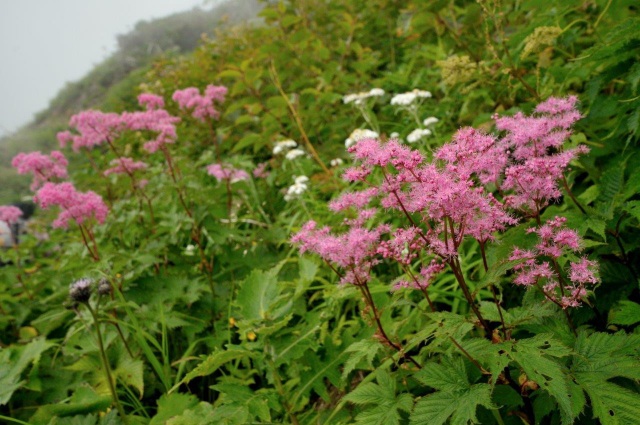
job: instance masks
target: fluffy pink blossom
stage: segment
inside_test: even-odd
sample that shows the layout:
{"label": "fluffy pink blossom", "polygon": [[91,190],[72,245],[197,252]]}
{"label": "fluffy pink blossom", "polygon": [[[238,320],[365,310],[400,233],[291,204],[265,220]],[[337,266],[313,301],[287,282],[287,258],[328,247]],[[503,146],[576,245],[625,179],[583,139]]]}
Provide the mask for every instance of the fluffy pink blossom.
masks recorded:
{"label": "fluffy pink blossom", "polygon": [[411,280],[401,280],[396,283],[391,291],[396,291],[404,288],[421,290],[427,289],[439,273],[443,271],[446,265],[434,259],[427,267],[422,267],[419,276]]}
{"label": "fluffy pink blossom", "polygon": [[13,206],[0,206],[0,221],[10,224],[16,223],[20,218],[24,214],[20,208]]}
{"label": "fluffy pink blossom", "polygon": [[240,181],[247,180],[250,178],[249,174],[245,171],[241,169],[235,169],[232,165],[228,164],[223,164],[215,163],[207,166],[207,170],[208,174],[213,176],[219,181],[228,180],[233,183]]}
{"label": "fluffy pink blossom", "polygon": [[16,169],[19,174],[26,174],[33,173],[34,177],[31,186],[31,190],[35,190],[44,183],[56,178],[63,179],[68,177],[67,172],[68,161],[60,151],[52,151],[50,155],[46,155],[37,151],[29,153],[20,153],[12,159],[12,166]]}
{"label": "fluffy pink blossom", "polygon": [[116,137],[122,129],[123,126],[119,114],[113,113],[106,113],[94,110],[86,110],[72,116],[70,120],[69,125],[75,129],[77,134],[66,131],[58,133],[58,140],[61,147],[65,147],[67,143],[72,143],[73,150],[77,152],[82,148],[90,149],[103,144],[110,138]]}
{"label": "fluffy pink blossom", "polygon": [[108,213],[108,209],[101,197],[92,191],[84,192],[78,192],[72,184],[68,182],[56,184],[48,182],[43,185],[34,196],[34,200],[41,208],[46,209],[54,205],[59,206],[62,210],[55,221],[53,223],[53,227],[60,228],[68,228],[69,221],[72,220],[79,224],[83,224],[87,220],[94,219],[100,223],[104,223]]}
{"label": "fluffy pink blossom", "polygon": [[511,160],[504,172],[505,176],[501,186],[502,190],[511,192],[505,199],[511,207],[528,209],[536,214],[553,199],[558,198],[561,194],[558,183],[571,160],[589,151],[585,145],[566,151],[561,147],[571,134],[571,127],[581,116],[576,108],[577,98],[572,96],[564,99],[550,98],[537,106],[536,113],[530,116],[518,113],[513,116],[496,118],[496,127],[506,133],[499,143],[502,148],[510,152]]}
{"label": "fluffy pink blossom", "polygon": [[181,119],[170,115],[165,109],[155,109],[159,104],[157,98],[155,101],[147,98],[146,103],[148,109],[146,111],[124,112],[122,114],[108,113],[92,110],[83,111],[73,116],[70,121],[70,126],[74,128],[76,133],[66,131],[58,133],[58,139],[62,147],[71,142],[73,148],[77,153],[81,148],[90,149],[116,139],[125,131],[147,131],[156,134],[155,138],[145,143],[144,147],[148,152],[153,153],[160,149],[164,144],[174,143],[177,137],[176,125]]}
{"label": "fluffy pink blossom", "polygon": [[[555,260],[568,253],[574,253],[580,250],[580,238],[574,230],[565,227],[566,218],[562,217],[556,217],[536,228],[529,229],[528,232],[537,234],[539,241],[532,250],[523,250],[519,248],[514,248],[509,260],[524,260],[514,267],[515,275],[514,283],[523,286],[530,286],[541,285],[547,297],[560,304],[563,308],[580,306],[583,298],[587,295],[586,285],[594,285],[600,281],[595,274],[597,266],[596,262],[583,258],[578,262],[570,262],[568,274],[568,282],[561,284],[563,278]],[[554,262],[552,266],[548,259]]]}
{"label": "fluffy pink blossom", "polygon": [[149,93],[143,93],[138,96],[138,102],[140,106],[144,106],[148,110],[162,109],[165,105],[164,99],[160,96]]}
{"label": "fluffy pink blossom", "polygon": [[270,173],[265,169],[267,168],[269,164],[267,162],[263,162],[263,163],[258,164],[254,170],[253,169],[252,173],[255,178],[266,178],[268,177]]}
{"label": "fluffy pink blossom", "polygon": [[199,90],[195,87],[191,87],[174,92],[172,99],[177,102],[180,108],[184,110],[191,110],[192,116],[202,122],[209,118],[217,119],[220,114],[214,107],[214,102],[220,103],[224,102],[227,91],[227,88],[223,86],[208,85],[205,90],[204,95],[201,95]]}
{"label": "fluffy pink blossom", "polygon": [[180,118],[172,116],[164,109],[150,110],[145,111],[125,112],[121,115],[121,121],[124,128],[133,131],[147,131],[155,134],[155,138],[147,142],[142,146],[150,153],[154,153],[162,148],[163,145],[174,143],[177,138],[176,124],[180,122]]}
{"label": "fluffy pink blossom", "polygon": [[145,169],[149,166],[145,162],[141,161],[136,161],[131,158],[126,157],[123,157],[112,160],[111,163],[112,167],[104,171],[102,175],[107,176],[113,174],[131,174],[136,171]]}
{"label": "fluffy pink blossom", "polygon": [[292,237],[292,242],[299,245],[301,252],[311,251],[317,254],[325,260],[336,265],[342,269],[341,283],[346,284],[362,285],[370,279],[371,267],[380,262],[374,258],[376,247],[379,243],[381,235],[389,230],[388,226],[380,226],[372,230],[365,229],[361,227],[353,227],[345,233],[340,235],[332,235],[329,227],[318,229],[315,221],[308,221],[297,234]]}

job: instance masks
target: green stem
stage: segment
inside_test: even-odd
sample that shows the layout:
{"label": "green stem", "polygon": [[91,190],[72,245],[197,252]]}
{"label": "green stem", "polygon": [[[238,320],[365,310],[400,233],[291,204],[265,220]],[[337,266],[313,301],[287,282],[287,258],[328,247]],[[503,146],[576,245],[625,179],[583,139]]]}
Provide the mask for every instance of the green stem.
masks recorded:
{"label": "green stem", "polygon": [[112,378],[112,374],[109,362],[107,358],[100,329],[99,322],[96,312],[87,301],[86,305],[93,318],[94,324],[96,331],[99,348],[106,376],[112,396],[114,402],[121,418],[124,423],[129,424],[123,408],[118,398],[114,382]]}

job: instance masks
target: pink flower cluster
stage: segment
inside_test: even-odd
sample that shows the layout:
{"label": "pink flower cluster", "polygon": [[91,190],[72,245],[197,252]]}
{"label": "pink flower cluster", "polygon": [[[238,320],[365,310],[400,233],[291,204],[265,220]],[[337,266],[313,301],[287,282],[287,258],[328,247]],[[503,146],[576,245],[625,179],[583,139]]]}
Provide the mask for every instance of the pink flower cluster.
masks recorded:
{"label": "pink flower cluster", "polygon": [[[495,234],[519,222],[513,215],[512,209],[539,217],[540,210],[561,194],[558,185],[569,162],[579,154],[587,152],[585,146],[563,151],[563,144],[570,134],[572,124],[580,118],[575,96],[563,99],[551,98],[538,106],[533,116],[518,115],[497,119],[497,127],[505,133],[502,138],[470,128],[463,128],[454,135],[453,141],[440,148],[435,154],[436,163],[427,162],[421,153],[403,146],[393,139],[384,144],[374,138],[363,138],[348,149],[356,161],[356,165],[346,170],[343,177],[347,180],[365,182],[370,188],[342,195],[328,205],[335,211],[355,209],[357,218],[344,220],[348,230],[344,235],[332,235],[328,227],[317,229],[315,222],[309,222],[291,240],[300,246],[301,252],[311,251],[346,271],[349,277],[342,282],[361,283],[371,267],[384,259],[392,259],[406,269],[424,252],[436,258],[428,267],[423,267],[419,276],[409,281],[400,279],[395,288],[425,289],[437,273],[447,264],[458,269],[459,249],[464,239],[470,236],[482,245],[495,239]],[[579,241],[576,233],[566,228],[559,229],[560,218],[536,230],[542,239],[535,253],[525,252],[518,255],[537,257],[541,255],[557,258],[568,250],[577,250]],[[393,230],[388,226],[378,226],[375,231],[366,230],[365,223],[376,214],[374,204],[398,212],[406,224]],[[516,284],[528,284],[540,277],[551,278],[553,271],[546,262],[535,267],[521,268]],[[594,280],[583,269],[572,273],[585,281]],[[572,286],[567,287],[568,293],[581,293],[581,286],[573,281]],[[564,305],[575,305],[575,297],[562,301]],[[371,181],[373,176],[382,176],[378,184]],[[490,191],[499,188],[499,199]]]}
{"label": "pink flower cluster", "polygon": [[522,262],[514,267],[516,274],[514,284],[525,286],[540,286],[548,298],[562,306],[563,308],[580,306],[582,300],[587,294],[586,285],[593,285],[599,282],[596,273],[597,263],[584,258],[577,262],[570,262],[568,277],[569,282],[565,282],[556,260],[568,252],[580,252],[580,238],[576,232],[565,227],[566,218],[556,217],[538,228],[529,229],[528,232],[537,234],[539,241],[533,250],[525,250],[515,247],[509,260],[522,260]]}
{"label": "pink flower cluster", "polygon": [[310,221],[302,227],[300,232],[293,236],[292,242],[300,245],[300,253],[310,251],[318,254],[327,261],[335,264],[344,269],[344,274],[341,275],[341,284],[363,285],[369,281],[371,268],[380,261],[373,257],[382,234],[389,231],[389,227],[384,225],[372,230],[365,229],[361,227],[353,227],[346,233],[339,235],[331,235],[329,226],[318,229],[315,221]]}
{"label": "pink flower cluster", "polygon": [[68,177],[67,172],[68,161],[60,151],[52,151],[50,155],[46,155],[37,151],[29,153],[18,153],[12,160],[12,166],[16,169],[19,174],[26,174],[33,173],[34,178],[31,186],[31,190],[35,190],[44,183],[56,178],[64,179]]}
{"label": "pink flower cluster", "polygon": [[156,134],[155,138],[145,143],[144,147],[149,153],[153,153],[160,149],[163,144],[174,143],[177,137],[176,126],[180,119],[171,115],[164,109],[155,108],[160,102],[156,100],[155,102],[141,95],[141,105],[147,105],[147,111],[125,112],[120,114],[89,110],[81,112],[73,116],[70,121],[70,126],[74,127],[77,134],[66,131],[58,133],[57,137],[62,147],[71,142],[73,149],[77,152],[82,148],[91,149],[113,140],[118,137],[125,131],[148,131]]}
{"label": "pink flower cluster", "polygon": [[193,117],[203,122],[208,118],[212,118],[217,119],[220,114],[214,107],[214,102],[223,103],[228,90],[223,86],[208,85],[205,90],[203,96],[196,87],[190,87],[182,90],[178,90],[173,94],[172,99],[177,102],[180,108],[184,110],[190,110]]}
{"label": "pink flower cluster", "polygon": [[20,208],[13,206],[0,206],[0,221],[8,224],[12,224],[17,222],[23,214],[22,210]]}
{"label": "pink flower cluster", "polygon": [[72,183],[67,182],[55,184],[48,182],[41,187],[34,196],[34,200],[41,208],[46,209],[53,205],[59,206],[62,210],[55,221],[53,223],[53,227],[60,228],[67,228],[71,219],[80,225],[89,220],[94,219],[100,223],[104,223],[108,213],[108,209],[101,197],[92,191],[84,192],[78,192]]}
{"label": "pink flower cluster", "polygon": [[454,137],[453,142],[442,147],[435,156],[448,163],[447,167],[453,171],[466,175],[476,175],[482,184],[494,183],[504,192],[509,192],[504,201],[513,208],[524,209],[535,215],[552,200],[561,196],[558,183],[570,161],[579,155],[588,152],[588,147],[582,146],[565,151],[562,146],[571,134],[571,126],[582,116],[576,109],[577,97],[571,96],[563,99],[551,98],[538,105],[533,115],[529,116],[519,113],[511,117],[495,117],[497,129],[505,132],[502,138],[485,134],[472,128],[462,128]]}
{"label": "pink flower cluster", "polygon": [[215,163],[207,166],[207,170],[208,174],[213,176],[219,181],[228,180],[233,183],[240,181],[247,180],[250,178],[249,174],[245,171],[241,169],[235,169],[232,165],[228,164],[223,164]]}
{"label": "pink flower cluster", "polygon": [[142,170],[147,168],[148,166],[145,162],[141,161],[136,161],[131,158],[125,157],[121,157],[111,161],[112,168],[107,169],[103,173],[104,177],[113,174],[126,174],[130,175],[134,172],[138,170]]}

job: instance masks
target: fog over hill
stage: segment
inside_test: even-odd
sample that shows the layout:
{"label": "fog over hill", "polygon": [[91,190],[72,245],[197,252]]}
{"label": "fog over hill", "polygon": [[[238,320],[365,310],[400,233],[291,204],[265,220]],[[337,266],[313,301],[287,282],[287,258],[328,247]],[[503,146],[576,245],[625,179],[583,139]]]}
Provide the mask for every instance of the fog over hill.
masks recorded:
{"label": "fog over hill", "polygon": [[18,176],[10,166],[11,158],[20,151],[49,151],[57,147],[55,133],[66,126],[71,115],[89,107],[114,111],[126,100],[122,96],[132,96],[132,88],[143,82],[145,73],[156,58],[165,55],[180,55],[191,51],[198,46],[204,33],[211,37],[224,26],[258,23],[256,16],[264,4],[258,0],[228,0],[210,9],[197,8],[154,20],[138,22],[131,32],[116,36],[117,50],[77,81],[67,83],[53,99],[45,110],[38,112],[30,122],[13,133],[0,138],[0,203],[15,202],[28,192],[28,179]]}

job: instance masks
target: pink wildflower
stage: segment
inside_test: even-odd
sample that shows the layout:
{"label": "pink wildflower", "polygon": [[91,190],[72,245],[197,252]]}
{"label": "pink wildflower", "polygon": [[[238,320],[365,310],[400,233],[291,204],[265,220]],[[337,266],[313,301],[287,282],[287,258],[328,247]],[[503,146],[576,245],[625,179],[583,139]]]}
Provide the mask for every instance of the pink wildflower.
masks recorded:
{"label": "pink wildflower", "polygon": [[191,110],[192,116],[202,122],[209,118],[217,119],[220,114],[214,107],[214,102],[223,103],[228,89],[223,86],[208,85],[202,96],[197,88],[191,87],[174,92],[172,99],[177,102],[180,108],[184,110]]}
{"label": "pink wildflower", "polygon": [[345,270],[341,277],[341,283],[345,284],[350,283],[356,285],[361,285],[369,281],[372,266],[379,262],[374,257],[375,251],[380,239],[381,234],[389,230],[388,226],[381,226],[372,230],[356,227],[351,228],[347,233],[339,235],[332,235],[328,226],[317,230],[315,221],[308,221],[297,234],[292,237],[292,242],[299,245],[301,252],[311,251],[319,255],[325,260]]}
{"label": "pink wildflower", "polygon": [[228,180],[233,183],[240,181],[247,180],[250,178],[249,174],[245,171],[241,169],[235,169],[232,165],[228,164],[220,164],[216,163],[208,166],[207,169],[208,174],[213,176],[219,181]]}
{"label": "pink wildflower", "polygon": [[252,172],[253,176],[256,178],[266,178],[268,177],[270,173],[265,169],[270,165],[266,162],[264,162],[259,164],[258,165]]}
{"label": "pink wildflower", "polygon": [[23,214],[22,210],[20,208],[13,206],[0,206],[0,221],[4,222],[8,224],[12,224],[17,222]]}
{"label": "pink wildflower", "polygon": [[427,289],[435,279],[438,274],[444,270],[445,264],[433,259],[428,267],[422,267],[419,275],[413,280],[401,280],[396,283],[392,289],[393,292],[404,288],[423,290]]}
{"label": "pink wildflower", "polygon": [[140,106],[145,106],[147,110],[153,110],[160,109],[164,108],[165,102],[164,104],[164,99],[160,96],[149,93],[143,93],[138,96],[138,102]]}
{"label": "pink wildflower", "polygon": [[[564,308],[580,306],[582,299],[587,295],[586,284],[594,285],[600,281],[595,275],[597,263],[584,258],[579,262],[571,262],[568,274],[569,282],[563,285],[559,283],[562,279],[555,260],[568,252],[576,252],[580,250],[580,238],[574,230],[565,227],[566,217],[556,217],[537,228],[528,229],[528,233],[534,233],[538,235],[539,241],[533,250],[527,251],[515,247],[509,260],[524,260],[523,262],[515,266],[516,275],[514,281],[516,285],[528,286],[541,285],[547,297],[553,300]],[[545,258],[551,258],[554,263],[554,268]]]}
{"label": "pink wildflower", "polygon": [[63,179],[68,177],[67,170],[68,161],[60,151],[52,151],[49,156],[42,154],[38,151],[29,153],[20,153],[13,158],[12,166],[17,169],[18,174],[24,174],[33,173],[34,178],[31,186],[31,190],[35,190],[44,183],[54,178],[58,178]]}
{"label": "pink wildflower", "polygon": [[68,182],[56,184],[47,181],[38,191],[34,197],[34,200],[41,208],[46,209],[53,205],[59,206],[62,210],[55,221],[53,223],[53,227],[60,228],[68,228],[69,220],[73,220],[79,224],[83,224],[84,222],[93,218],[100,223],[104,223],[108,213],[108,209],[100,196],[91,191],[85,192],[78,192],[72,184]]}
{"label": "pink wildflower", "polygon": [[103,173],[104,176],[107,176],[111,174],[132,174],[134,171],[146,169],[148,166],[145,162],[139,161],[134,161],[133,159],[126,157],[121,157],[111,161],[112,168],[107,169]]}

